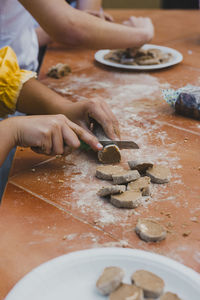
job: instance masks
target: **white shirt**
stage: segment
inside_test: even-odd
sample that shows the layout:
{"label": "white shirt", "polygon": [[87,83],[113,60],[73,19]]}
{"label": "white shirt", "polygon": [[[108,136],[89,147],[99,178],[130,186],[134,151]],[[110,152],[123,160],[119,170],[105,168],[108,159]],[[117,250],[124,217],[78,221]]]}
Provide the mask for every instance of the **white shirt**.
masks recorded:
{"label": "white shirt", "polygon": [[0,48],[7,46],[11,46],[15,52],[17,56],[20,68],[28,70],[36,71],[38,64],[38,53],[39,49],[37,36],[35,32],[33,18],[25,8],[16,0],[0,0]]}

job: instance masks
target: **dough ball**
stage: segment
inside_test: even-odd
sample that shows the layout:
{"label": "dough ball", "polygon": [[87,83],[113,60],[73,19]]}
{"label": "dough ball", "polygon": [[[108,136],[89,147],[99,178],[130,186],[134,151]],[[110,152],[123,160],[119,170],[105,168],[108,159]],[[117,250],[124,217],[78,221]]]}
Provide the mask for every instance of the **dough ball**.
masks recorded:
{"label": "dough ball", "polygon": [[137,223],[136,226],[135,230],[139,237],[143,240],[147,242],[157,242],[162,240],[165,239],[167,234],[165,228],[155,220],[151,218],[140,218]]}
{"label": "dough ball", "polygon": [[127,190],[138,191],[140,191],[141,192],[143,196],[149,196],[150,194],[150,178],[147,176],[143,177],[141,177],[138,179],[129,183],[127,187]]}
{"label": "dough ball", "polygon": [[49,77],[56,78],[58,79],[67,75],[71,72],[71,68],[66,64],[59,63],[56,65],[51,67],[48,72],[47,74]]}
{"label": "dough ball", "polygon": [[138,287],[142,289],[146,298],[156,298],[160,297],[163,292],[164,286],[164,282],[161,278],[154,274],[148,271],[144,270],[137,270],[131,277],[132,283],[136,285]]}
{"label": "dough ball", "polygon": [[153,167],[153,163],[144,161],[138,161],[134,160],[136,161],[128,161],[128,164],[131,170],[138,170],[139,173],[143,175],[144,173],[145,175],[146,170],[151,167]]}
{"label": "dough ball", "polygon": [[119,287],[123,279],[125,274],[123,270],[121,268],[117,267],[109,267],[105,268],[102,274],[97,281],[96,286],[100,293],[104,295],[107,295],[111,293],[117,288]]}
{"label": "dough ball", "polygon": [[128,183],[135,180],[139,178],[140,176],[139,172],[137,170],[133,170],[129,171],[123,170],[125,171],[120,172],[117,174],[112,175],[113,183],[116,184],[123,184]]}
{"label": "dough ball", "polygon": [[167,293],[164,293],[160,299],[161,300],[181,300],[181,298],[177,297],[179,296],[175,294],[170,292],[165,292]]}
{"label": "dough ball", "polygon": [[120,194],[124,192],[125,192],[126,188],[126,186],[124,185],[115,185],[111,186],[113,185],[109,186],[103,187],[98,191],[97,195],[101,197],[103,197],[115,194]]}
{"label": "dough ball", "polygon": [[121,155],[120,150],[117,145],[112,144],[114,145],[108,145],[103,148],[104,149],[98,152],[98,157],[99,161],[105,164],[119,163],[121,160]]}
{"label": "dough ball", "polygon": [[119,173],[125,170],[120,166],[112,165],[105,165],[107,166],[102,165],[100,166],[98,166],[96,170],[96,177],[100,179],[107,180],[112,180],[112,175],[118,174]]}
{"label": "dough ball", "polygon": [[119,288],[110,294],[109,299],[110,300],[133,300],[143,300],[143,291],[139,288],[133,285],[125,284],[121,284]]}
{"label": "dough ball", "polygon": [[125,192],[119,195],[112,195],[110,201],[113,205],[119,208],[135,208],[139,206],[140,205],[142,196],[140,192],[130,191],[125,191]]}
{"label": "dough ball", "polygon": [[169,168],[165,166],[159,165],[155,165],[151,168],[150,168],[146,171],[146,175],[150,177],[152,182],[160,184],[169,182],[169,179],[171,175],[170,172]]}

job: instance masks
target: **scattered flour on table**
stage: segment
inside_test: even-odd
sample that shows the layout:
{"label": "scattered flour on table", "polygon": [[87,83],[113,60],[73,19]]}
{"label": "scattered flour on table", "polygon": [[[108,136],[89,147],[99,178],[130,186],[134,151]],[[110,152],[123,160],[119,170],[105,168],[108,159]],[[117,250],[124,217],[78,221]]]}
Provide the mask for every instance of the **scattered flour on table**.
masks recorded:
{"label": "scattered flour on table", "polygon": [[[92,95],[94,98],[100,95],[110,104],[113,111],[117,116],[122,130],[122,137],[127,137],[133,140],[139,144],[140,150],[122,150],[123,163],[130,160],[141,158],[167,165],[172,170],[173,176],[176,180],[176,184],[182,184],[181,178],[177,171],[181,166],[176,153],[176,144],[171,140],[166,131],[162,130],[162,125],[151,121],[160,113],[154,108],[162,103],[161,96],[161,89],[169,87],[167,83],[161,84],[156,77],[143,73],[139,74],[127,73],[107,73],[104,78],[97,72],[91,76],[72,74],[67,80],[67,82],[61,82],[58,88],[58,83],[51,83],[50,87],[64,93],[70,93],[74,99],[81,101]],[[120,223],[123,227],[128,221],[130,210],[121,210],[114,207],[106,200],[99,198],[96,194],[100,187],[109,183],[99,180],[95,178],[96,161],[89,160],[85,154],[81,153],[78,157],[72,154],[65,159],[67,160],[74,161],[76,165],[69,168],[65,169],[66,176],[73,172],[80,172],[81,174],[73,177],[70,186],[73,190],[72,195],[74,200],[72,204],[72,209],[78,207],[83,215],[85,214],[92,215],[96,223],[102,226]],[[154,185],[152,198],[144,199],[143,206],[147,206],[154,201],[162,201],[166,198],[171,201],[174,201],[170,198],[169,192],[165,185]],[[173,180],[170,184],[173,184]]]}

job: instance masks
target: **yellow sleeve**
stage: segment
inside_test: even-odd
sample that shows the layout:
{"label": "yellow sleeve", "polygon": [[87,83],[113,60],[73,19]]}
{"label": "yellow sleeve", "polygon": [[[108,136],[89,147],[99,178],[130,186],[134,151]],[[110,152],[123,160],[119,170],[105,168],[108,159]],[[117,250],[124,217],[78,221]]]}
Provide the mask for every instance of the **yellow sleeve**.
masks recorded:
{"label": "yellow sleeve", "polygon": [[24,70],[20,70],[17,60],[17,58],[13,50],[9,47],[5,47],[0,50],[0,117],[4,117],[8,114],[13,113],[16,109],[16,102],[23,84],[31,78],[36,77],[36,73],[34,72]]}

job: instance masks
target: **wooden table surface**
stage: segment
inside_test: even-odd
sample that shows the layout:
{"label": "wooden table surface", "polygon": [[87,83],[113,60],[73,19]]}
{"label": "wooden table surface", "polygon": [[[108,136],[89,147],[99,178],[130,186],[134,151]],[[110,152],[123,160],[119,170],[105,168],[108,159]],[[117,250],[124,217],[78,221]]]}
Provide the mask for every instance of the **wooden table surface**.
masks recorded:
{"label": "wooden table surface", "polygon": [[[129,72],[105,67],[94,62],[94,51],[84,50],[70,50],[58,45],[52,45],[46,53],[39,78],[42,82],[72,101],[77,101],[101,96],[109,103],[119,119],[123,135],[135,140],[140,146],[140,150],[122,150],[124,167],[128,160],[139,158],[149,159],[169,166],[173,175],[170,183],[163,185],[153,185],[152,198],[147,198],[143,205],[134,210],[117,209],[98,197],[96,193],[103,183],[94,177],[97,161],[95,155],[78,151],[66,157],[57,158],[34,154],[31,150],[18,149],[9,181],[5,192],[0,210],[0,299],[3,299],[18,280],[35,267],[48,260],[63,254],[82,249],[111,246],[137,248],[165,255],[178,261],[200,272],[200,122],[175,115],[173,110],[163,100],[161,90],[168,87],[179,88],[187,84],[200,85],[200,11],[125,10],[111,11],[117,21],[124,21],[129,15],[148,16],[152,18],[156,28],[156,34],[152,43],[171,47],[180,51],[184,57],[183,62],[176,66],[159,71],[145,72]],[[150,216],[156,218],[168,228],[168,234],[166,240],[159,243],[145,243],[136,236],[134,228],[138,218]],[[49,67],[59,62],[68,63],[72,69],[72,74],[60,80],[47,78],[46,73]]]}

